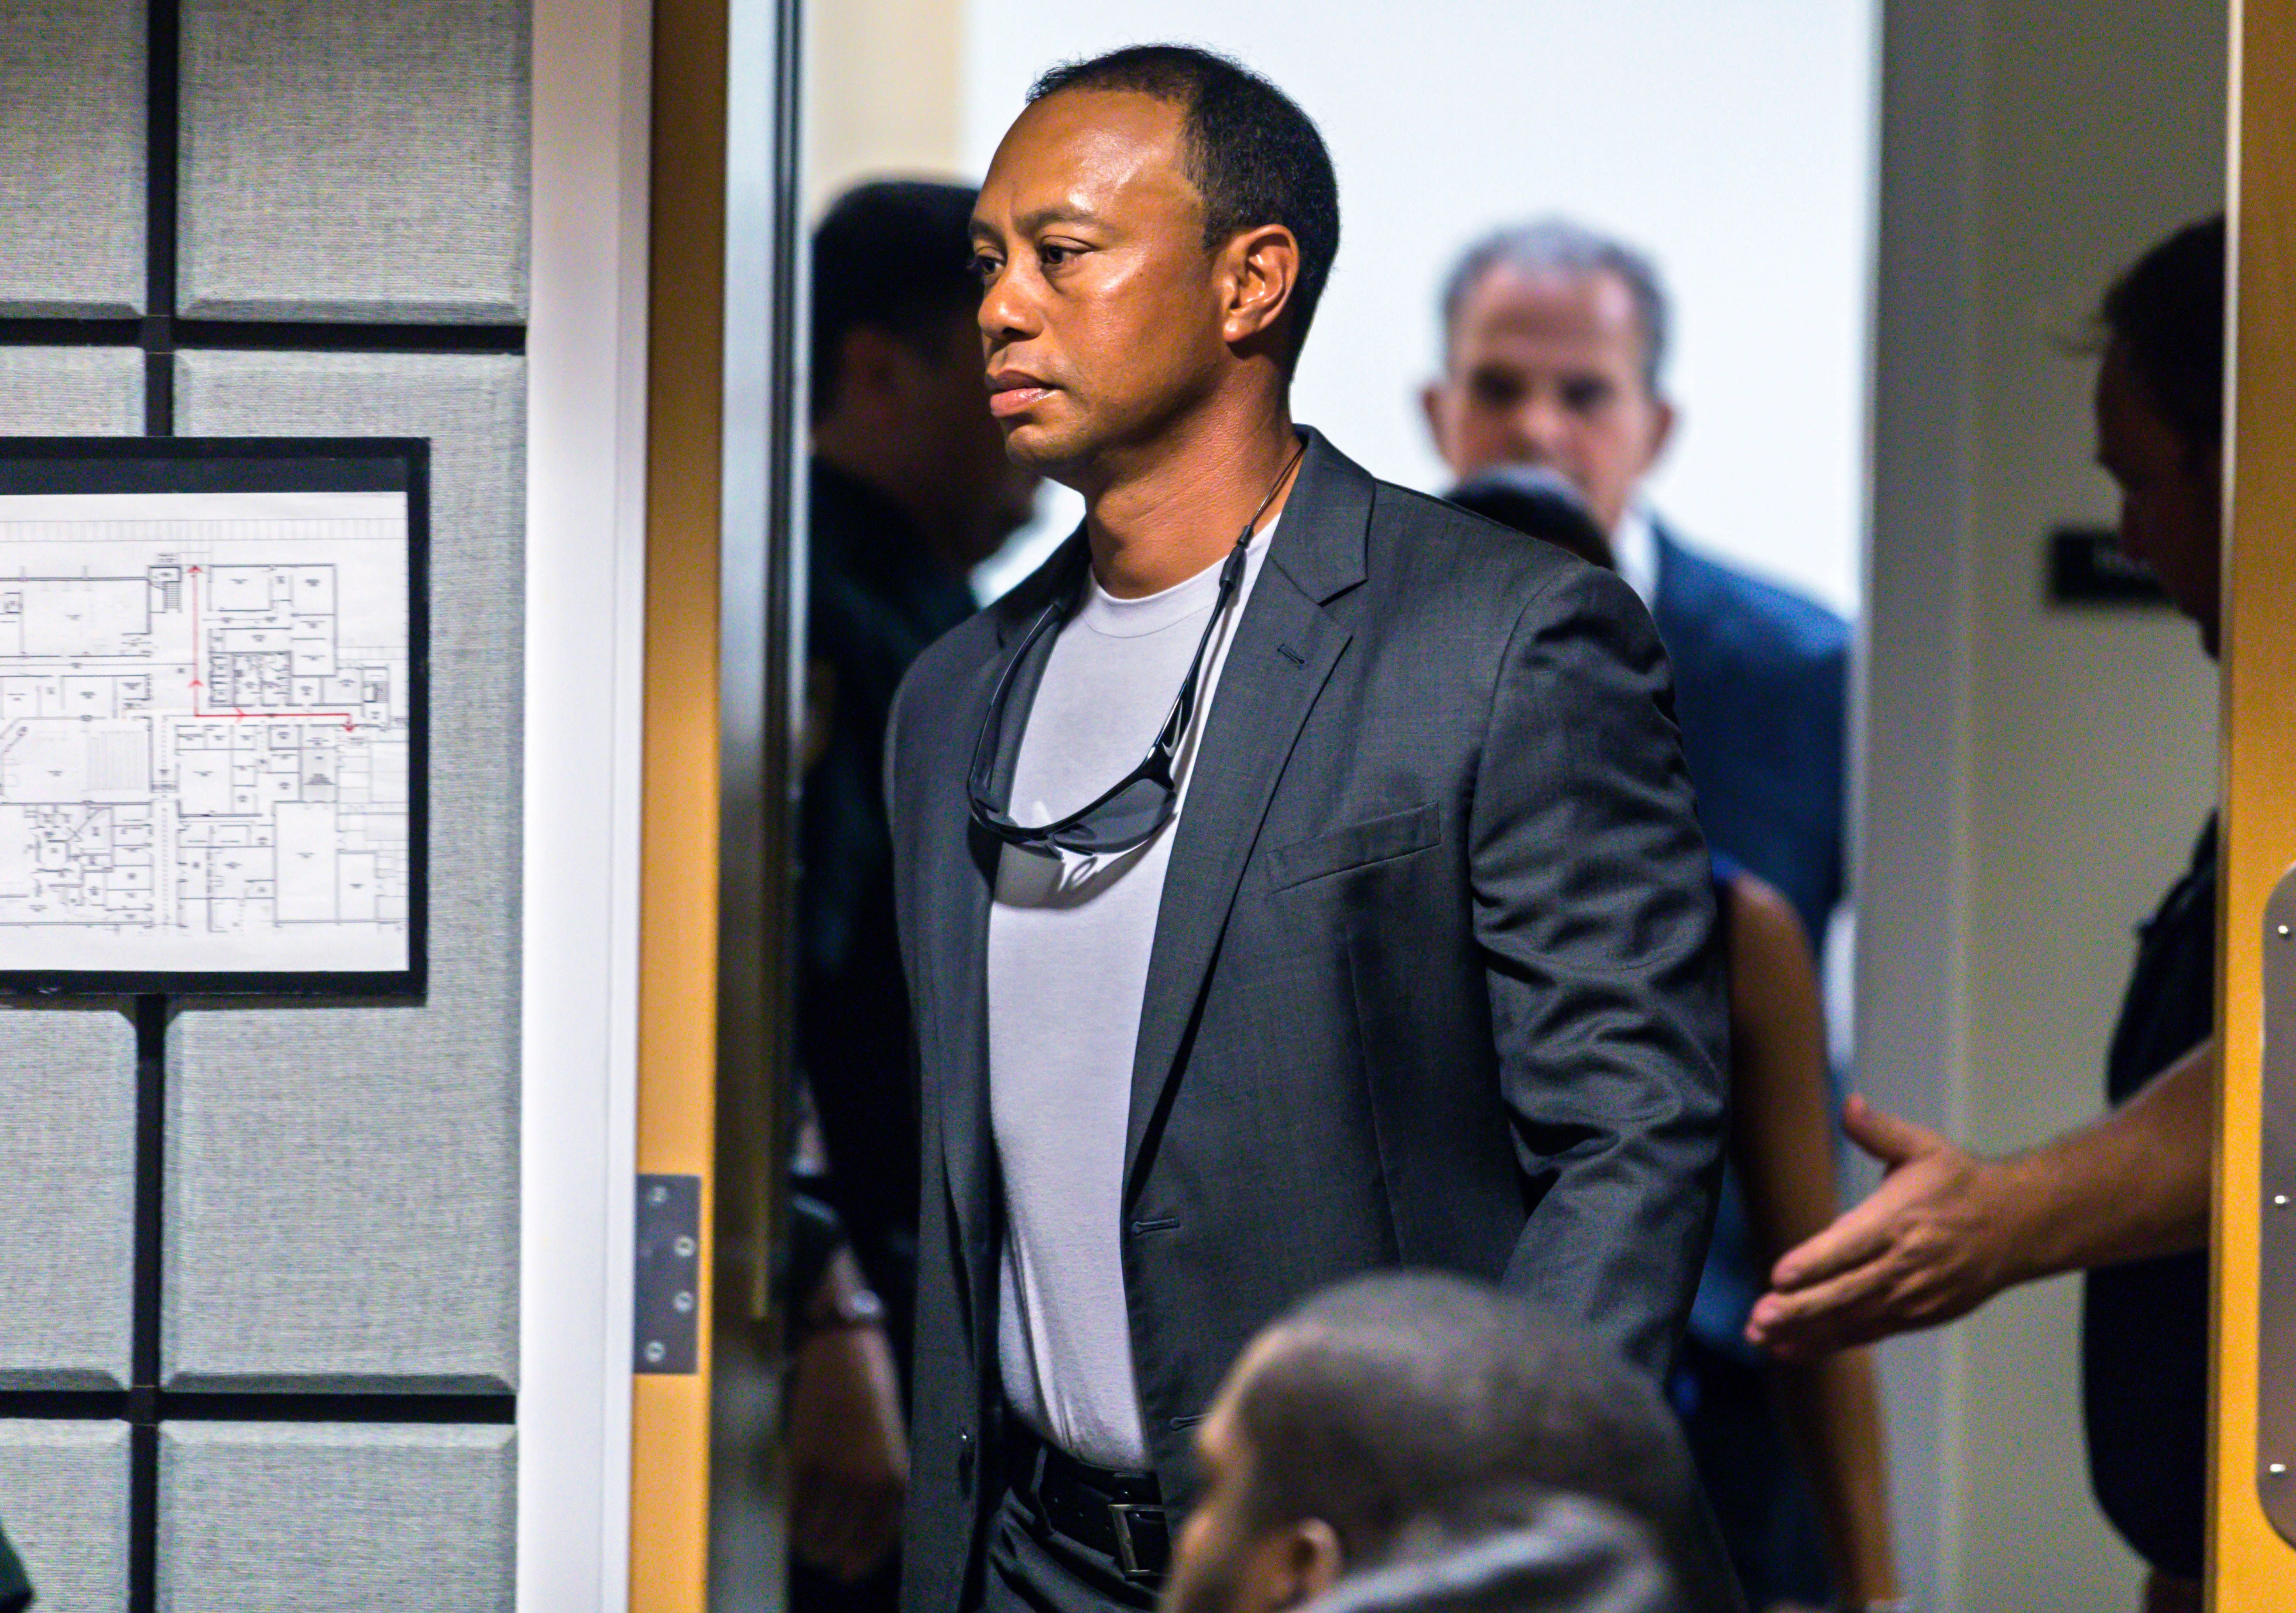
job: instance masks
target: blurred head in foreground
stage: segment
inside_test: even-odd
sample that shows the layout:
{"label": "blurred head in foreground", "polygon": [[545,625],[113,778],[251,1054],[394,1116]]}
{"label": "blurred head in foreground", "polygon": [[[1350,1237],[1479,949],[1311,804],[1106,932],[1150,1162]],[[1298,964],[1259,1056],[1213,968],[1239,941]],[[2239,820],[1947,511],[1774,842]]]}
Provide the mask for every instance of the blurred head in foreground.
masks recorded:
{"label": "blurred head in foreground", "polygon": [[1537,1529],[1560,1497],[1609,1509],[1649,1540],[1681,1609],[1735,1607],[1677,1424],[1652,1384],[1581,1331],[1490,1287],[1442,1273],[1399,1271],[1362,1277],[1315,1296],[1261,1333],[1233,1370],[1197,1437],[1205,1489],[1178,1538],[1164,1601],[1168,1613],[1272,1613],[1317,1599],[1356,1575]]}

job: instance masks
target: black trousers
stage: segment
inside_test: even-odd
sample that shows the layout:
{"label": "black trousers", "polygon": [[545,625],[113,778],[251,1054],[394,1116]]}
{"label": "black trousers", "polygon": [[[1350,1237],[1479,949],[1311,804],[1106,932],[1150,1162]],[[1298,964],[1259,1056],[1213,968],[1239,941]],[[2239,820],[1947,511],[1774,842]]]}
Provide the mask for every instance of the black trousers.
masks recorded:
{"label": "black trousers", "polygon": [[1114,1560],[1074,1542],[1046,1533],[1029,1499],[1009,1486],[993,1524],[983,1588],[983,1613],[1152,1613],[1156,1604],[1156,1587],[1127,1579]]}

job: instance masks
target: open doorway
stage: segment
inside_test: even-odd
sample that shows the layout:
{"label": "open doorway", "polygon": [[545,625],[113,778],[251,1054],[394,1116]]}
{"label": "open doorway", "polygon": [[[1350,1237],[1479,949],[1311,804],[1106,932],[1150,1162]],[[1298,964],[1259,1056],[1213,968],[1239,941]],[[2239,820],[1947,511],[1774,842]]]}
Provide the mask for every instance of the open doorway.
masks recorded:
{"label": "open doorway", "polygon": [[[1330,295],[1300,376],[1298,409],[1379,474],[1433,491],[1446,485],[1415,399],[1440,358],[1437,298],[1447,262],[1487,224],[1563,212],[1621,235],[1659,260],[1679,312],[1669,386],[1685,420],[1648,497],[1703,544],[1846,616],[1863,619],[1857,989],[1836,993],[1837,1024],[1859,1011],[1844,1063],[1879,1099],[1997,1147],[2031,1139],[2095,1110],[2101,1052],[2132,926],[2185,850],[2210,786],[2213,684],[2159,614],[2054,610],[2044,595],[2042,549],[2052,531],[2098,523],[2111,494],[2086,466],[2087,360],[2067,351],[2111,271],[2175,223],[2221,204],[2224,19],[2209,6],[2087,10],[2030,0],[2009,8],[1783,5],[1750,18],[1692,5],[1427,7],[1409,27],[1285,7],[1248,17],[1188,4],[1046,16],[1023,4],[885,2],[812,13],[808,220],[848,182],[891,172],[977,178],[1034,74],[1054,62],[1139,37],[1182,37],[1233,52],[1284,85],[1323,125],[1339,165],[1346,231]],[[2012,1298],[1956,1333],[1891,1346],[1886,1355],[1898,1547],[1907,1586],[1923,1606],[2082,1608],[2126,1602],[2137,1571],[2097,1517],[2082,1472],[2073,1293],[2062,1284]],[[1076,504],[1047,489],[1037,523],[974,579],[983,595],[1008,588],[1074,525]]]}

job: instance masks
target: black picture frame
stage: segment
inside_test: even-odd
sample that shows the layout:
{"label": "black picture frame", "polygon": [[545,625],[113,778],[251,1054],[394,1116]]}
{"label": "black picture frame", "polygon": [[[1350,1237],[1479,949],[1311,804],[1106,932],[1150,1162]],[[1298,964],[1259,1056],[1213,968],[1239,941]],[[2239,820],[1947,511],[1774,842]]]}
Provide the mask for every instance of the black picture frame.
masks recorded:
{"label": "black picture frame", "polygon": [[45,1000],[160,994],[186,998],[385,999],[420,1001],[427,995],[430,687],[429,599],[430,440],[418,438],[0,438],[0,493],[405,492],[407,515],[408,819],[406,968],[382,971],[115,970],[0,970],[0,998]]}

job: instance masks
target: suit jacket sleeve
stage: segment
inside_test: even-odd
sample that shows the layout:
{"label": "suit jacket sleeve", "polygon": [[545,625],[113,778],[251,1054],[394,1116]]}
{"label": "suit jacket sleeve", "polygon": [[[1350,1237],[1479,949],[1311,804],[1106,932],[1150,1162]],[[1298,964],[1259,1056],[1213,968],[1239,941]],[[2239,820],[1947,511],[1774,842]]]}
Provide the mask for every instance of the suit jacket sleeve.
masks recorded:
{"label": "suit jacket sleeve", "polygon": [[1670,675],[1648,616],[1628,589],[1610,573],[1574,566],[1535,597],[1517,621],[1497,679],[1468,825],[1477,937],[1484,953],[1499,1068],[1530,1209],[1508,1270],[1507,1285],[1588,1322],[1654,1376],[1667,1371],[1702,1263],[1723,1137],[1726,1027],[1710,865],[1671,712]]}

